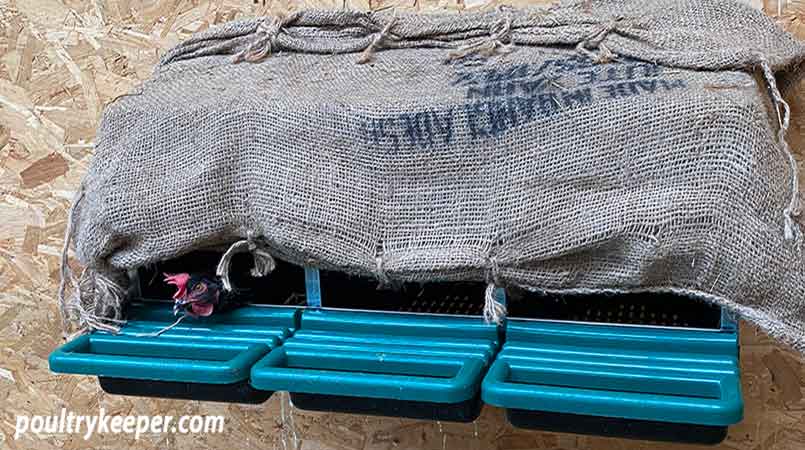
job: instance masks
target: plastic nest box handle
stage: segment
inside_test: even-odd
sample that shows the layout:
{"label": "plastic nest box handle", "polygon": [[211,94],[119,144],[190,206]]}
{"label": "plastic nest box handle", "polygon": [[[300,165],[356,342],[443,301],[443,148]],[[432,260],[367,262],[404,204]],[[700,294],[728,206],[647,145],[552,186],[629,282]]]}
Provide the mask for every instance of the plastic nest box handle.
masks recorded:
{"label": "plastic nest box handle", "polygon": [[[550,411],[565,413],[682,423],[693,422],[699,424],[718,426],[728,425],[740,421],[742,417],[742,402],[739,383],[735,374],[727,374],[715,379],[698,379],[679,377],[669,374],[653,377],[649,374],[594,374],[600,385],[593,386],[585,378],[593,375],[574,372],[572,368],[545,370],[513,366],[510,361],[500,359],[494,362],[483,382],[483,396],[487,403],[508,408],[526,410],[540,409],[542,405],[551,405]],[[630,381],[635,386],[654,386],[657,393],[631,391],[626,387]],[[611,383],[611,389],[604,387],[607,382]]]}
{"label": "plastic nest box handle", "polygon": [[251,375],[251,383],[255,388],[275,391],[280,390],[302,393],[359,397],[385,398],[399,400],[456,403],[473,398],[478,390],[485,364],[482,358],[435,358],[431,356],[417,356],[389,353],[330,351],[326,352],[297,349],[290,350],[280,346],[254,365]]}
{"label": "plastic nest box handle", "polygon": [[[164,337],[145,337],[121,335],[110,335],[103,333],[92,333],[83,335],[63,345],[50,355],[49,362],[51,370],[55,372],[135,379],[217,384],[230,384],[248,379],[251,366],[270,351],[269,343],[191,342]],[[277,345],[274,337],[270,345]]]}

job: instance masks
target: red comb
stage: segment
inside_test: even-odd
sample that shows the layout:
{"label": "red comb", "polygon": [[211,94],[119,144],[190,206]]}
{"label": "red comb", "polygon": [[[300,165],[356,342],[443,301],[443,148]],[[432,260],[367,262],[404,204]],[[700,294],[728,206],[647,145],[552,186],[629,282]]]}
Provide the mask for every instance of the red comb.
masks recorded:
{"label": "red comb", "polygon": [[177,292],[173,296],[173,300],[183,298],[187,295],[187,284],[191,276],[187,273],[172,274],[164,273],[163,274],[165,277],[164,281],[168,284],[173,285],[177,287]]}

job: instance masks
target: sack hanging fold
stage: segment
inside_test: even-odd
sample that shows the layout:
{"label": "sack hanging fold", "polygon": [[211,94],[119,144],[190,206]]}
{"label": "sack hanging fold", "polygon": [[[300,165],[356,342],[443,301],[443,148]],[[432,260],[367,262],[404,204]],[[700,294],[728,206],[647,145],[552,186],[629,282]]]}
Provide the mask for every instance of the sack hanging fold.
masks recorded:
{"label": "sack hanging fold", "polygon": [[[295,263],[375,277],[382,281],[482,280],[494,286],[564,291],[681,291],[716,301],[799,349],[805,351],[805,264],[798,208],[796,164],[784,139],[790,116],[784,97],[802,75],[805,47],[756,10],[729,0],[621,1],[569,2],[553,8],[441,15],[314,11],[234,22],[196,34],[165,55],[150,80],[106,108],[98,133],[95,156],[72,209],[69,235],[86,270],[80,278],[65,270],[61,295],[67,320],[82,326],[113,328],[121,316],[128,270],[201,249],[221,247],[255,254],[255,276],[268,274],[276,257]],[[493,300],[486,303],[489,319],[498,319],[504,311]],[[218,270],[226,280],[227,260]]]}

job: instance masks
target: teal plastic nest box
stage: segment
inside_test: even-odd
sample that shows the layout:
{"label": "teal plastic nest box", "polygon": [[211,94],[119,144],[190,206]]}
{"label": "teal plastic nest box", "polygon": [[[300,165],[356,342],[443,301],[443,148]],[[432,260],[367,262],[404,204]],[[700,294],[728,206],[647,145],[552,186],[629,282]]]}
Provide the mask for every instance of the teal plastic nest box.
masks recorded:
{"label": "teal plastic nest box", "polygon": [[[176,321],[172,308],[173,288],[162,283],[162,273],[214,271],[217,254],[203,253],[191,257],[164,263],[155,268],[140,270],[137,277],[135,299],[127,311],[127,322],[116,335],[100,331],[80,336],[55,350],[49,357],[50,369],[55,372],[98,376],[101,389],[114,394],[244,403],[261,403],[271,396],[271,392],[253,389],[249,379],[252,366],[293,333],[299,324],[300,307],[305,304],[303,269],[286,264],[279,265],[273,277],[252,280],[247,277],[238,280],[240,286],[246,286],[243,295],[248,305],[219,312],[209,317],[185,320],[165,331],[161,331]],[[238,268],[247,267],[248,262],[239,257],[234,263]]]}
{"label": "teal plastic nest box", "polygon": [[481,411],[480,388],[482,379],[499,349],[499,330],[496,325],[485,323],[481,317],[484,283],[405,284],[390,288],[378,287],[377,281],[352,277],[337,272],[320,272],[309,269],[308,280],[313,306],[319,306],[319,292],[321,308],[309,308],[302,313],[300,326],[291,338],[254,365],[251,375],[252,385],[257,389],[290,391],[293,405],[304,409],[398,416],[439,420],[468,422],[476,419]]}
{"label": "teal plastic nest box", "polygon": [[[272,275],[254,280],[247,275],[236,279],[238,308],[224,309],[205,319],[188,319],[157,335],[175,320],[171,310],[172,288],[162,283],[161,273],[212,271],[220,254],[201,254],[163,263],[153,269],[140,271],[138,299],[128,310],[129,321],[117,335],[97,331],[77,338],[53,352],[49,360],[53,371],[98,376],[104,391],[119,394],[249,403],[263,402],[275,391],[288,391],[293,405],[304,409],[468,422],[477,419],[484,402],[506,409],[511,424],[525,428],[659,440],[712,443],[722,440],[729,425],[742,420],[738,335],[735,323],[715,306],[682,295],[662,294],[558,295],[514,289],[497,292],[500,301],[507,303],[509,317],[502,325],[486,324],[481,317],[485,284],[457,282],[379,286],[375,280],[279,263]],[[250,260],[247,254],[233,260],[233,273],[247,274]]]}
{"label": "teal plastic nest box", "polygon": [[506,342],[483,382],[483,399],[486,403],[505,408],[512,424],[518,427],[646,439],[718,444],[726,435],[727,427],[742,420],[743,405],[740,385],[738,333],[736,323],[719,308],[685,296],[670,294],[555,295],[512,290],[509,296],[509,316],[506,327]]}

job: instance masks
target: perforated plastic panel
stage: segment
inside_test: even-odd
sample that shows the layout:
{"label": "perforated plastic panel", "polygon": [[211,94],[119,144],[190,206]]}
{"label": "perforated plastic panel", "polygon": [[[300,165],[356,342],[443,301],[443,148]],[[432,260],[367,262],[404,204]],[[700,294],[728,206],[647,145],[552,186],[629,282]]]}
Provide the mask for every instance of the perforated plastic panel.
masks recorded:
{"label": "perforated plastic panel", "polygon": [[508,313],[509,317],[520,319],[537,319],[617,324],[663,326],[689,328],[719,329],[721,325],[721,310],[718,306],[693,298],[668,293],[588,294],[558,294],[542,292],[530,292],[511,287],[507,291]]}

